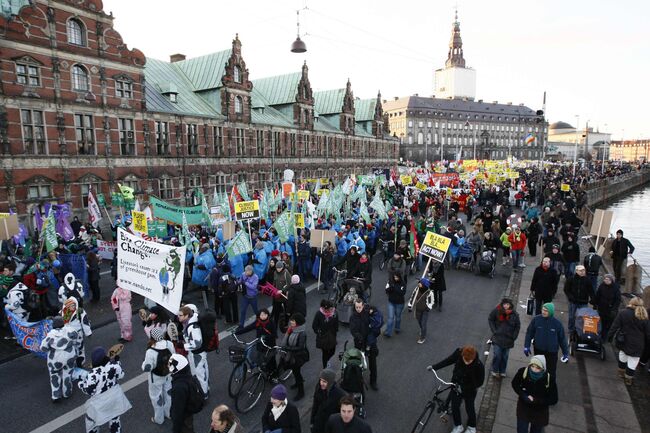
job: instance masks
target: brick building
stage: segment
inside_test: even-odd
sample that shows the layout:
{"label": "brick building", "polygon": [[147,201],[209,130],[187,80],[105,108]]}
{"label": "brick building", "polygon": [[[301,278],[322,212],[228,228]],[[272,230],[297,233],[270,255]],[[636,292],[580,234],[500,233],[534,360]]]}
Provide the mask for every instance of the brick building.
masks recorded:
{"label": "brick building", "polygon": [[0,174],[0,209],[14,208],[29,225],[34,207],[49,202],[68,202],[83,216],[89,187],[108,196],[118,182],[133,187],[142,202],[151,194],[179,204],[189,204],[194,188],[228,190],[236,182],[246,181],[250,188],[263,187],[281,179],[283,169],[292,168],[298,178],[325,177],[340,179],[353,172],[364,173],[370,168],[392,165],[399,154],[398,141],[389,135],[379,95],[366,100],[354,98],[350,82],[343,89],[313,93],[306,63],[298,73],[251,81],[237,35],[230,49],[188,60],[181,54],[172,55],[169,62],[146,58],[138,49],[129,49],[113,26],[113,16],[104,13],[101,0],[0,0],[0,150],[3,159]]}

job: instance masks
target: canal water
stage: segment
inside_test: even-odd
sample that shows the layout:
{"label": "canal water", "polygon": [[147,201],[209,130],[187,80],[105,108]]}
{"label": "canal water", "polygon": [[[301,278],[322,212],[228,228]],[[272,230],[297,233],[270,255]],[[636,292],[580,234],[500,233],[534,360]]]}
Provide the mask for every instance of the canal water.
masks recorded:
{"label": "canal water", "polygon": [[[635,248],[634,257],[647,273],[650,273],[650,185],[638,189],[634,190],[629,194],[607,204],[607,209],[615,212],[610,231],[614,234],[620,227],[624,232],[624,236],[629,239]],[[650,277],[643,275],[643,287],[650,285]]]}

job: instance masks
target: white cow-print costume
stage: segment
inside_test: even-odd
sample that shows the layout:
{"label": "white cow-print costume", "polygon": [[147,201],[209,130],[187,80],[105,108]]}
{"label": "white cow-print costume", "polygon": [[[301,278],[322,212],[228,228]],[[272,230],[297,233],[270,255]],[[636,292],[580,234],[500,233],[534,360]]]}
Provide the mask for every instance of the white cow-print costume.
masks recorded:
{"label": "white cow-print costume", "polygon": [[202,336],[200,327],[198,323],[198,309],[193,303],[185,305],[193,310],[193,314],[183,326],[184,348],[188,353],[188,359],[192,373],[198,380],[205,395],[209,394],[209,385],[208,380],[209,376],[207,358],[207,352],[193,353],[194,350],[199,349],[202,345]]}
{"label": "white cow-print costume", "polygon": [[170,340],[162,340],[156,342],[153,346],[147,349],[142,367],[142,371],[150,372],[148,383],[148,391],[154,411],[153,421],[158,424],[164,424],[165,418],[170,418],[171,398],[170,392],[171,388],[171,378],[170,374],[161,376],[151,372],[156,367],[159,355],[159,351],[169,350],[170,356],[175,353],[175,349]]}
{"label": "white cow-print costume", "polygon": [[85,361],[85,337],[92,335],[91,325],[87,315],[84,309],[79,307],[76,298],[72,297],[67,299],[66,299],[64,303],[68,301],[76,303],[77,307],[76,312],[67,325],[73,330],[77,332],[77,348],[78,356],[82,365]]}
{"label": "white cow-print costume", "polygon": [[58,300],[60,305],[64,304],[65,300],[73,296],[78,299],[83,298],[83,284],[75,278],[74,274],[70,273],[65,275],[63,283],[59,288],[58,293]]}
{"label": "white cow-print costume", "polygon": [[50,377],[51,393],[52,400],[56,401],[63,398],[69,398],[72,393],[72,373],[78,355],[77,348],[78,333],[68,325],[58,328],[50,330],[40,345],[40,349],[47,353],[47,365]]}
{"label": "white cow-print costume", "polygon": [[10,289],[5,298],[6,308],[14,314],[21,320],[25,321],[29,321],[30,312],[25,307],[26,300],[28,295],[29,288],[21,283],[17,283],[14,287]]}
{"label": "white cow-print costume", "polygon": [[[93,368],[86,376],[82,378],[78,384],[80,389],[91,397],[86,406],[87,408],[85,420],[86,433],[98,433],[100,425],[105,423],[98,417],[112,417],[108,419],[109,433],[121,433],[120,415],[125,412],[124,407],[125,403],[130,409],[130,405],[121,389],[112,391],[119,391],[116,395],[107,401],[103,401],[100,405],[96,405],[101,393],[106,396],[111,394],[103,394],[114,388],[119,388],[118,381],[124,377],[124,372],[119,361],[110,361],[104,365]],[[116,413],[109,413],[106,411],[116,411]]]}

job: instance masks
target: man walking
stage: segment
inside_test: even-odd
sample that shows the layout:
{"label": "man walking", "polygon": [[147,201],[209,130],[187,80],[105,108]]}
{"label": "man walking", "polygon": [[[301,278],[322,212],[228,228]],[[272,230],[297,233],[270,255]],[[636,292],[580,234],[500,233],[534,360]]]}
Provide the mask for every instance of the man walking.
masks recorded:
{"label": "man walking", "polygon": [[572,336],[575,331],[575,319],[578,308],[586,307],[589,302],[593,300],[593,293],[591,283],[586,275],[586,270],[584,266],[578,265],[575,269],[575,274],[569,277],[565,283],[564,290],[569,302],[569,310],[568,327],[569,335]]}
{"label": "man walking", "polygon": [[346,396],[340,399],[340,412],[337,414],[331,415],[327,422],[325,429],[325,433],[372,433],[372,430],[369,425],[355,414],[355,400],[350,396]]}
{"label": "man walking", "polygon": [[615,279],[621,284],[623,284],[625,278],[621,278],[623,264],[626,264],[628,254],[632,254],[634,252],[635,248],[627,238],[623,237],[623,230],[619,229],[616,233],[616,237],[611,246],[610,255],[612,257],[614,270]]}
{"label": "man walking", "polygon": [[541,314],[542,305],[546,303],[552,302],[555,295],[556,294],[560,276],[551,266],[551,260],[549,257],[545,257],[542,261],[541,265],[535,269],[531,283],[530,291],[532,296],[535,298],[535,314],[537,315]]}
{"label": "man walking", "polygon": [[565,332],[561,322],[557,319],[553,317],[554,313],[554,307],[553,303],[547,303],[542,306],[542,314],[534,317],[527,329],[524,346],[524,353],[527,357],[531,354],[530,345],[534,338],[534,343],[533,350],[535,355],[544,355],[547,363],[547,370],[554,378],[556,371],[558,352],[561,347],[563,355],[561,361],[567,363],[569,358],[568,346]]}
{"label": "man walking", "polygon": [[596,253],[595,247],[589,247],[589,253],[584,257],[583,264],[586,270],[586,274],[592,285],[592,289],[595,294],[598,286],[597,281],[599,273],[600,268],[604,267],[601,256]]}
{"label": "man walking", "polygon": [[508,298],[503,298],[501,302],[490,314],[488,320],[492,335],[492,344],[494,356],[492,364],[491,373],[492,377],[506,377],[506,373],[509,351],[514,345],[520,330],[520,319],[518,313],[514,310],[512,301]]}

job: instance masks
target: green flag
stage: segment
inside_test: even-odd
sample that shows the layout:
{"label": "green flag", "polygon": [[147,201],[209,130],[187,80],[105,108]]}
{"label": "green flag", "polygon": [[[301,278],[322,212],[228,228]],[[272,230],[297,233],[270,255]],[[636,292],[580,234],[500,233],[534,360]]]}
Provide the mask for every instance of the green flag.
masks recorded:
{"label": "green flag", "polygon": [[55,250],[58,246],[57,236],[56,231],[56,224],[54,214],[51,208],[49,214],[46,220],[42,229],[42,233],[43,233],[46,251],[49,252]]}
{"label": "green flag", "polygon": [[206,200],[204,195],[202,194],[201,193],[202,204],[202,208],[203,218],[204,222],[208,225],[210,225],[211,220],[210,211]]}
{"label": "green flag", "polygon": [[182,216],[182,229],[181,234],[182,242],[186,247],[191,248],[191,245],[192,241],[191,236],[188,225],[185,213],[183,213]]}
{"label": "green flag", "polygon": [[371,223],[371,219],[365,203],[362,200],[359,213],[360,218],[363,218],[366,224],[370,224]]}
{"label": "green flag", "polygon": [[290,215],[288,211],[285,211],[277,218],[273,225],[277,231],[280,241],[284,243],[288,240],[290,235],[294,232],[293,224],[293,220]]}
{"label": "green flag", "polygon": [[381,220],[387,220],[388,218],[387,214],[386,209],[381,199],[380,195],[377,190],[377,192],[374,197],[370,204],[370,207],[377,212],[378,215]]}
{"label": "green flag", "polygon": [[252,248],[249,236],[244,230],[240,230],[235,237],[231,240],[226,249],[228,256],[231,257],[238,255],[244,254],[252,251]]}
{"label": "green flag", "polygon": [[105,198],[103,194],[102,193],[98,193],[96,199],[99,206],[105,207],[106,205]]}
{"label": "green flag", "polygon": [[124,205],[124,201],[122,195],[119,193],[113,192],[111,195],[111,205],[114,207],[123,207]]}
{"label": "green flag", "polygon": [[245,182],[241,182],[237,187],[239,193],[245,201],[249,201],[250,199],[250,197],[248,193],[246,184]]}

